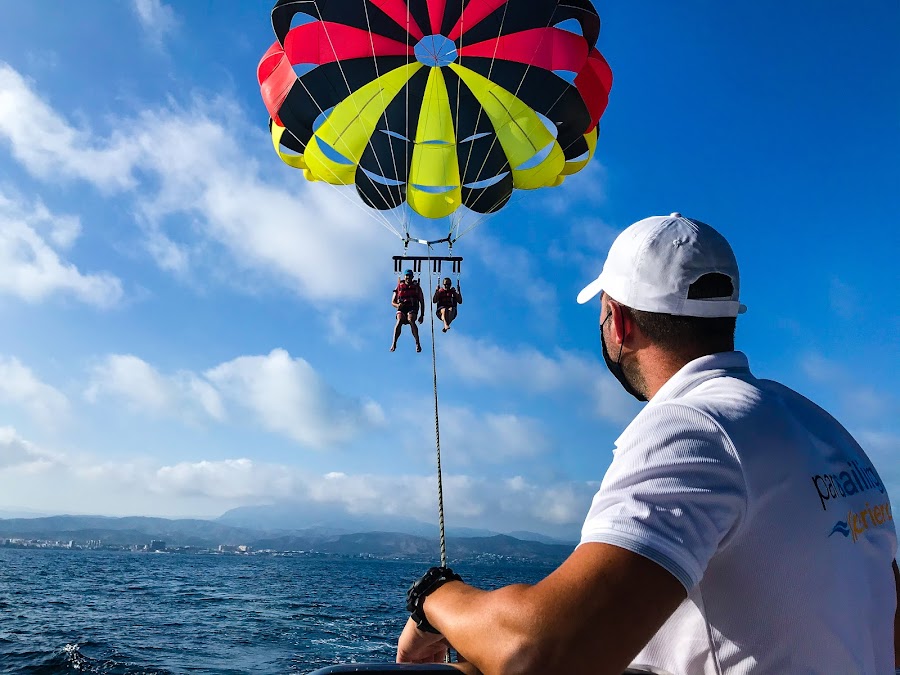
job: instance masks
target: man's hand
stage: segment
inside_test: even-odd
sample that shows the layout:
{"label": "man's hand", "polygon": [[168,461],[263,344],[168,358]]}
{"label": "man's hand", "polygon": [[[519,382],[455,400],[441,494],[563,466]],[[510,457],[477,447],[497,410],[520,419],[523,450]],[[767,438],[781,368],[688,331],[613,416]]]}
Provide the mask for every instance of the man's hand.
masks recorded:
{"label": "man's hand", "polygon": [[399,639],[398,644],[396,662],[401,663],[444,663],[449,646],[446,640],[442,635],[420,630],[412,619],[408,619]]}
{"label": "man's hand", "polygon": [[424,319],[424,315],[423,315],[418,318],[418,323],[421,324],[423,323]]}
{"label": "man's hand", "polygon": [[[441,635],[422,631],[417,628],[414,622],[409,619],[399,639],[396,663],[444,663],[449,646],[445,638]],[[481,671],[458,654],[459,662],[447,664],[467,675],[482,675]]]}

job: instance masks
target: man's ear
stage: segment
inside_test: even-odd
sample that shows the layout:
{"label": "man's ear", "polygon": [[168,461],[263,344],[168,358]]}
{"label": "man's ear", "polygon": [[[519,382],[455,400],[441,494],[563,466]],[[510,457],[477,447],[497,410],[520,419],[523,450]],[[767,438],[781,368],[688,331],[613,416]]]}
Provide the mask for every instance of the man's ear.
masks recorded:
{"label": "man's ear", "polygon": [[608,307],[612,314],[610,321],[612,325],[611,332],[615,344],[620,345],[634,332],[635,326],[634,320],[627,308],[612,299],[608,299]]}

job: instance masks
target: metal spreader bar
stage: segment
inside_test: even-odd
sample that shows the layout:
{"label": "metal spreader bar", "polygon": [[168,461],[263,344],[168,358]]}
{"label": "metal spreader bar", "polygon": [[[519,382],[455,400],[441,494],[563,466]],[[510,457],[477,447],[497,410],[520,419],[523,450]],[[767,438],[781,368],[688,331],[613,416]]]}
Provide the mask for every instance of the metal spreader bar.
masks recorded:
{"label": "metal spreader bar", "polygon": [[442,272],[442,262],[448,262],[452,263],[452,273],[459,274],[461,270],[461,263],[463,259],[461,256],[393,256],[394,266],[394,271],[399,274],[406,268],[410,268],[417,273],[421,273],[422,269],[422,263],[430,261],[432,273],[439,274]]}

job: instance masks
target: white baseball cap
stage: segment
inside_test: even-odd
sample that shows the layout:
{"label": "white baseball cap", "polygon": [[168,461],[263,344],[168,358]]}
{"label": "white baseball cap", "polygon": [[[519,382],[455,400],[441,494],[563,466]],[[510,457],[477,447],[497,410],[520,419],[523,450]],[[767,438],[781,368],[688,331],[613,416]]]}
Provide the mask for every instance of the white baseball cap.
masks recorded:
{"label": "white baseball cap", "polygon": [[[637,222],[625,229],[612,244],[600,275],[578,294],[577,302],[584,304],[603,290],[615,300],[633,309],[673,315],[703,317],[735,317],[747,309],[739,300],[739,274],[737,262],[731,247],[723,236],[707,224],[673,213],[668,216],[653,216]],[[706,274],[726,275],[731,281],[732,291],[729,297],[705,298],[691,298],[691,286]]]}

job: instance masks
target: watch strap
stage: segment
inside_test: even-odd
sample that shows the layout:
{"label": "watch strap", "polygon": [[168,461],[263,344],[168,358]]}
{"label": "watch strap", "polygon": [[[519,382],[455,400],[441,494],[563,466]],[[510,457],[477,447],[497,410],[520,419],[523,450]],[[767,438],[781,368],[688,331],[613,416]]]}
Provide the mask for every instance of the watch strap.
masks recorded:
{"label": "watch strap", "polygon": [[446,583],[453,581],[462,581],[461,577],[448,567],[439,566],[430,568],[423,576],[411,585],[407,592],[407,609],[410,613],[410,616],[420,630],[437,634],[440,633],[428,621],[425,615],[423,605],[426,597]]}

